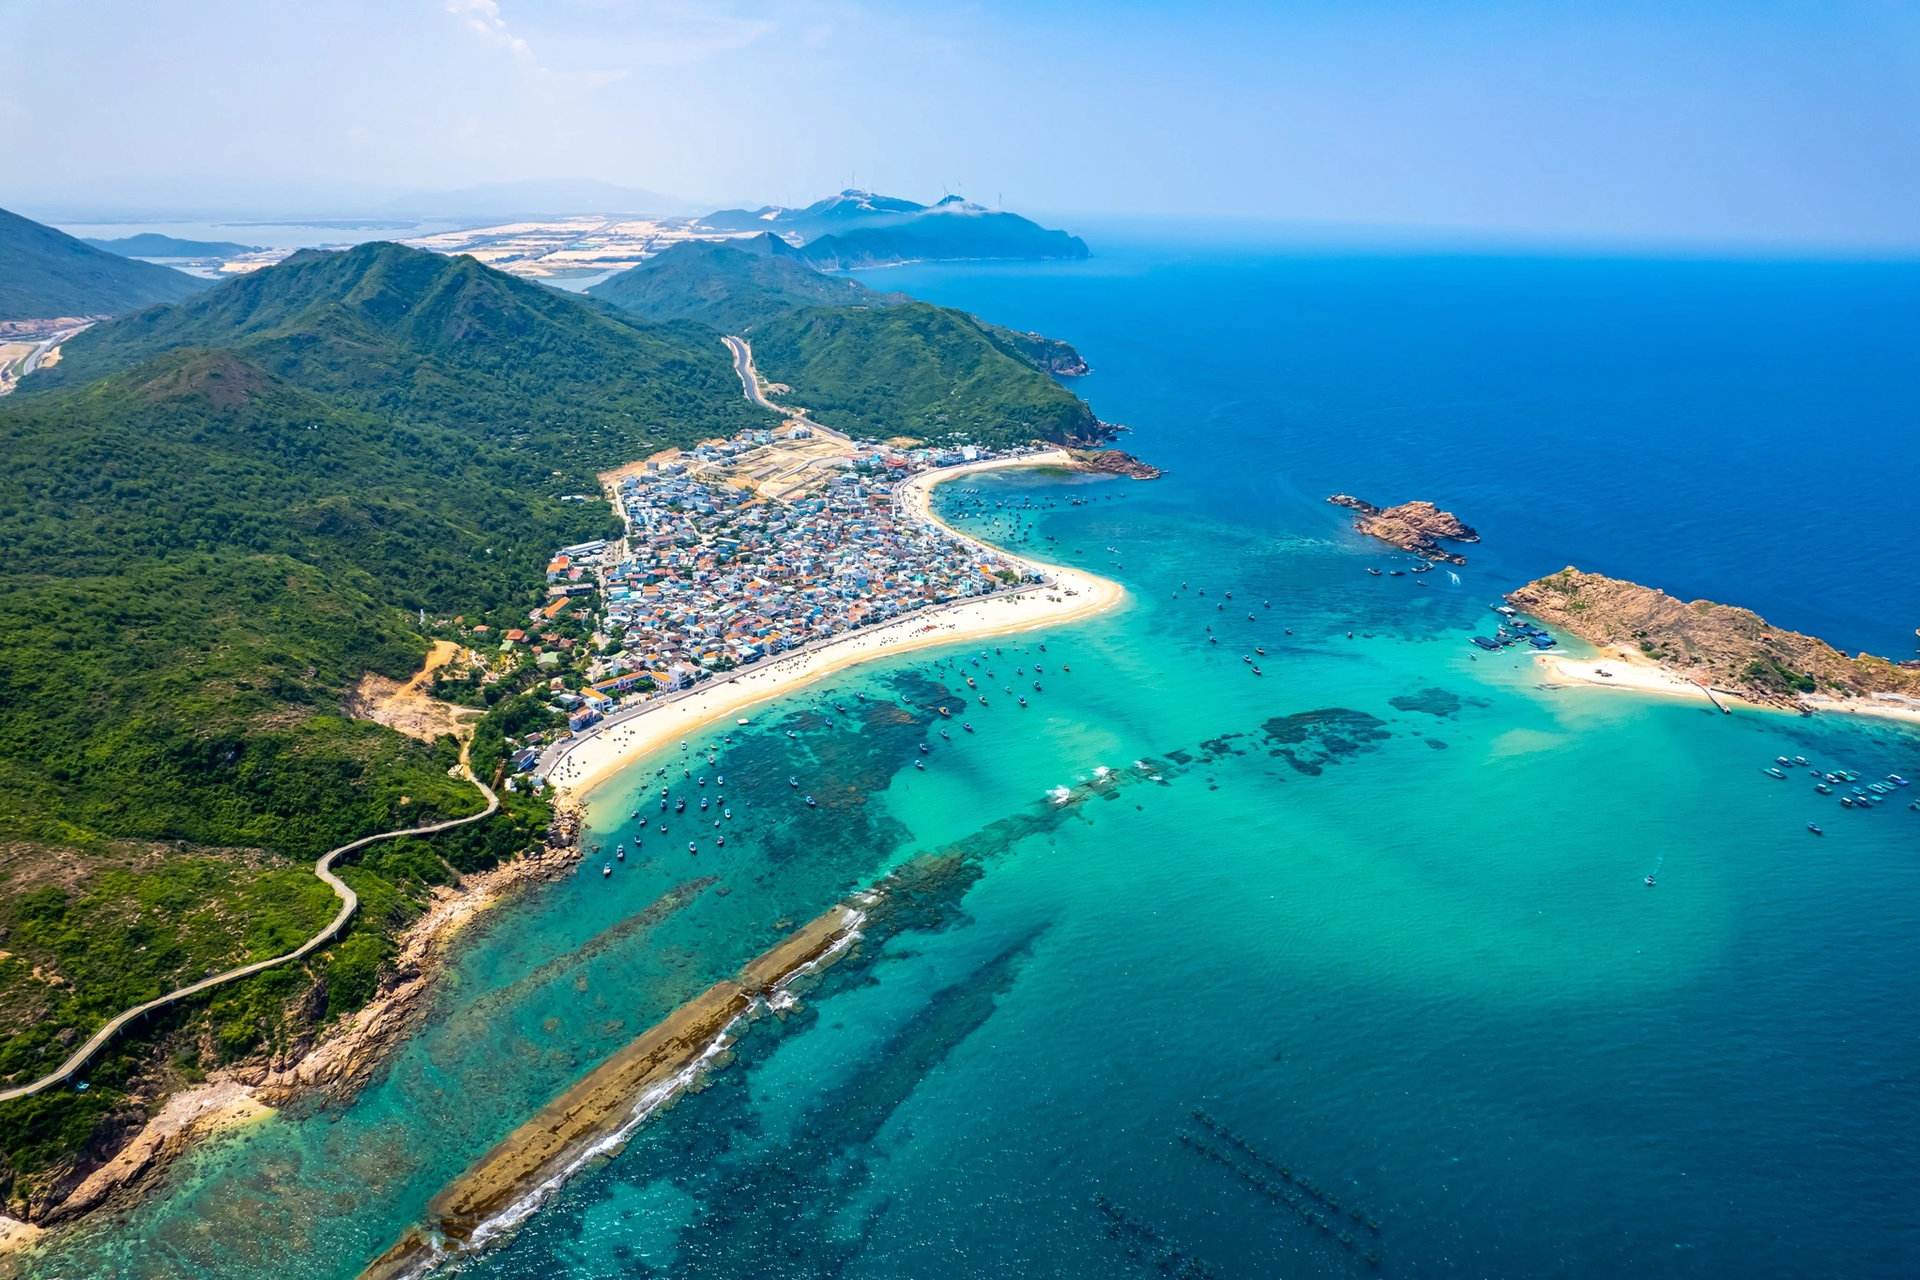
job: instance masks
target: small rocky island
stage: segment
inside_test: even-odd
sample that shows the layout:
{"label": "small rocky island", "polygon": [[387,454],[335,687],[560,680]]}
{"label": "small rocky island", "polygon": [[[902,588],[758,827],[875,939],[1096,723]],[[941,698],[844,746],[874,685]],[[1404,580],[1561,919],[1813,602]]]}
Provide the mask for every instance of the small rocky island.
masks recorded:
{"label": "small rocky island", "polygon": [[1138,480],[1152,480],[1163,476],[1162,470],[1118,449],[1069,449],[1069,453],[1073,459],[1077,469],[1094,472],[1124,476]]}
{"label": "small rocky island", "polygon": [[1359,532],[1378,538],[1406,551],[1433,561],[1465,565],[1465,557],[1439,546],[1438,539],[1460,542],[1478,542],[1478,533],[1450,512],[1439,510],[1432,502],[1416,501],[1383,509],[1346,494],[1335,494],[1327,499],[1328,503],[1352,509],[1359,513],[1354,523]]}
{"label": "small rocky island", "polygon": [[1703,600],[1684,602],[1653,588],[1568,568],[1516,590],[1506,597],[1510,606],[1599,646],[1633,649],[1681,677],[1731,692],[1750,701],[1799,710],[1837,700],[1871,699],[1920,711],[1920,663],[1897,663],[1863,653],[1851,658],[1822,640],[1772,626],[1752,611]]}

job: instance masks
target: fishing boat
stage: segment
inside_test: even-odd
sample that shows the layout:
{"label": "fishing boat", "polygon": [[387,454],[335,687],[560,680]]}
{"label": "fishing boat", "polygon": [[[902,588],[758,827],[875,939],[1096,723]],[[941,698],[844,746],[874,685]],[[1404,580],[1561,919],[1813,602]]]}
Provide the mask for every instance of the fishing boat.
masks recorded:
{"label": "fishing boat", "polygon": [[808,807],[816,807],[816,803],[813,797],[809,795],[810,796],[805,797],[805,802]]}
{"label": "fishing boat", "polygon": [[1792,763],[1798,766],[1805,767],[1809,763],[1805,757],[1801,756],[1794,756]]}
{"label": "fishing boat", "polygon": [[1251,655],[1243,655],[1243,663],[1251,663]]}
{"label": "fishing boat", "polygon": [[1816,784],[1816,791],[1821,794],[1832,794],[1832,788],[1823,782]]}
{"label": "fishing boat", "polygon": [[924,761],[915,760],[915,769],[924,771]]}
{"label": "fishing boat", "polygon": [[1776,763],[1780,765],[1788,765],[1793,762],[1783,755],[1776,757]]}
{"label": "fishing boat", "polygon": [[943,717],[948,717],[950,714],[949,709],[943,706],[938,709],[938,713]]}
{"label": "fishing boat", "polygon": [[603,864],[603,877],[610,877],[612,869],[611,863]]}
{"label": "fishing boat", "polygon": [[616,860],[624,862],[625,857],[624,848],[622,847],[616,851]]}
{"label": "fishing boat", "polygon": [[1823,835],[1824,833],[1818,825],[1812,822],[1807,822],[1807,827],[1810,832],[1816,835]]}
{"label": "fishing boat", "polygon": [[1260,668],[1256,665],[1251,668],[1253,675],[1259,676],[1263,674]]}
{"label": "fishing boat", "polygon": [[1889,774],[1886,779],[1897,786],[1905,786],[1909,785],[1907,780],[1902,776],[1895,774]]}
{"label": "fishing boat", "polygon": [[1041,691],[1041,683],[1037,680],[1033,682],[1033,687],[1036,692]]}
{"label": "fishing boat", "polygon": [[1021,707],[1025,707],[1028,705],[1024,696],[1018,697],[1018,703]]}
{"label": "fishing boat", "polygon": [[709,807],[709,800],[703,797],[700,806],[702,812],[706,812]]}
{"label": "fishing boat", "polygon": [[1261,656],[1265,656],[1265,651],[1263,647],[1256,646],[1255,653]]}
{"label": "fishing boat", "polygon": [[1854,804],[1853,798],[1849,796],[1843,795],[1840,799],[1841,806],[1845,808],[1852,808]]}
{"label": "fishing boat", "polygon": [[973,728],[969,722],[963,723],[963,728],[966,732],[970,733],[974,732]]}
{"label": "fishing boat", "polygon": [[697,854],[697,847],[696,843],[690,841],[688,846],[690,854]]}
{"label": "fishing boat", "polygon": [[687,802],[683,798],[675,802],[675,814],[683,813]]}
{"label": "fishing boat", "polygon": [[926,754],[930,752],[930,747],[927,743],[923,743],[919,744],[919,750],[922,754]]}

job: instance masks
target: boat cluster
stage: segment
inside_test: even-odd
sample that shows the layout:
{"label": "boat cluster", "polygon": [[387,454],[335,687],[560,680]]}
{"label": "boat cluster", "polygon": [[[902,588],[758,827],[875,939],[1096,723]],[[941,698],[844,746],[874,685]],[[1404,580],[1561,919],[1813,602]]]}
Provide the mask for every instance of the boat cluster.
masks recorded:
{"label": "boat cluster", "polygon": [[[1813,779],[1815,791],[1822,795],[1833,795],[1839,788],[1839,804],[1845,809],[1867,809],[1886,802],[1899,794],[1899,789],[1908,786],[1908,780],[1898,774],[1888,774],[1884,781],[1861,782],[1861,775],[1855,771],[1844,769],[1825,771],[1813,765],[1803,756],[1786,757],[1777,755],[1774,764],[1762,767],[1762,772],[1776,779],[1787,779],[1787,768],[1804,768]],[[1920,800],[1909,803],[1909,808],[1920,811]],[[1809,829],[1820,835],[1819,828],[1810,822]]]}
{"label": "boat cluster", "polygon": [[1471,643],[1485,650],[1497,651],[1523,642],[1534,648],[1542,650],[1554,647],[1557,642],[1554,636],[1543,628],[1519,618],[1511,607],[1495,604],[1492,608],[1504,618],[1492,637],[1472,636]]}

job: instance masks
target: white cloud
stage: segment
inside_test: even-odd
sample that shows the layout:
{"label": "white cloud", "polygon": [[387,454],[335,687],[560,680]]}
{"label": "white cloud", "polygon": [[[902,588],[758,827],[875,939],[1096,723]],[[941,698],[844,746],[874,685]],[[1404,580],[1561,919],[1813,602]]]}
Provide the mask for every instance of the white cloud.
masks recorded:
{"label": "white cloud", "polygon": [[526,70],[545,73],[547,68],[542,66],[527,41],[513,34],[503,18],[497,0],[447,0],[446,11],[460,19],[470,29],[488,42],[509,52],[517,64]]}

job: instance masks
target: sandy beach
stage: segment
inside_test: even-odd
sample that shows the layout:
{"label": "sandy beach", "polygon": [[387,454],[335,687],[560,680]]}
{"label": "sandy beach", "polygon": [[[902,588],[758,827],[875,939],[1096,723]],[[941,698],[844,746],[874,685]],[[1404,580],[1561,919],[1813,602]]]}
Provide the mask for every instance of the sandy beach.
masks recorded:
{"label": "sandy beach", "polygon": [[[1560,685],[1584,685],[1630,689],[1642,692],[1679,696],[1705,701],[1708,695],[1703,687],[1644,659],[1612,654],[1597,655],[1591,658],[1577,658],[1555,653],[1535,654],[1535,662],[1549,683]],[[1716,696],[1737,700],[1737,696],[1715,692]]]}
{"label": "sandy beach", "polygon": [[[1003,558],[1029,565],[1049,578],[1047,585],[925,609],[881,626],[860,630],[815,649],[766,660],[725,677],[716,677],[689,694],[615,715],[584,736],[569,740],[565,751],[548,769],[547,780],[562,791],[561,800],[576,803],[631,762],[724,717],[741,717],[750,707],[791,692],[860,662],[933,646],[1057,626],[1108,610],[1124,599],[1124,590],[1115,582],[1075,569],[1032,561],[990,547]],[[922,473],[904,482],[896,497],[903,517],[931,522],[974,546],[986,546],[935,519],[930,508],[930,489],[960,475],[992,469],[1071,464],[1068,454],[1058,450],[1016,458],[998,459]]]}
{"label": "sandy beach", "polygon": [[[1577,658],[1555,653],[1537,653],[1534,660],[1548,683],[1565,686],[1580,685],[1604,687],[1704,700],[1709,696],[1703,686],[1626,649],[1589,658]],[[1873,716],[1920,728],[1920,702],[1887,696],[1841,700],[1823,694],[1799,695],[1798,704],[1810,712]],[[1756,709],[1787,712],[1793,708],[1753,700],[1716,686],[1712,695],[1723,704],[1735,704]]]}

